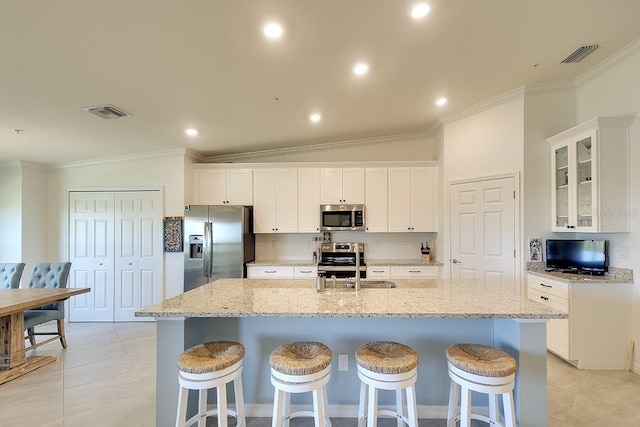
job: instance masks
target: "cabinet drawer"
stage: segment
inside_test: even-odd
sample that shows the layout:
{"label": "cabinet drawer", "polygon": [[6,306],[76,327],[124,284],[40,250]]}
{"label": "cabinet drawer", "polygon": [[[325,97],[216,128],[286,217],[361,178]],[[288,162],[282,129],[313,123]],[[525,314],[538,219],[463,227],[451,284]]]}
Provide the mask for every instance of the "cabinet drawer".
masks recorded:
{"label": "cabinet drawer", "polygon": [[390,278],[391,276],[391,267],[389,266],[368,266],[366,271],[367,273],[367,278]]}
{"label": "cabinet drawer", "polygon": [[540,292],[558,296],[564,298],[569,298],[569,287],[567,283],[562,282],[539,277],[534,275],[528,274],[528,285],[529,289],[534,289]]}
{"label": "cabinet drawer", "polygon": [[435,266],[391,266],[391,278],[433,278],[439,276],[439,267]]}
{"label": "cabinet drawer", "polygon": [[559,296],[544,292],[541,292],[535,288],[529,287],[528,290],[528,297],[530,300],[538,302],[549,307],[563,312],[569,314],[569,302],[567,298],[563,298]]}
{"label": "cabinet drawer", "polygon": [[294,277],[297,279],[312,278],[316,278],[317,276],[317,267],[315,266],[296,266],[295,269],[294,273]]}
{"label": "cabinet drawer", "polygon": [[294,270],[293,266],[249,266],[247,270],[247,277],[251,279],[294,279]]}

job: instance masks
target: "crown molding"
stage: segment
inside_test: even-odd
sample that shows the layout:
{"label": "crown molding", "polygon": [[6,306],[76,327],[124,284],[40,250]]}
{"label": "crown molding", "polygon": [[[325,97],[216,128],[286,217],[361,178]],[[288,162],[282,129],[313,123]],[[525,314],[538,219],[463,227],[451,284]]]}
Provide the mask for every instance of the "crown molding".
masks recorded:
{"label": "crown molding", "polygon": [[102,165],[130,161],[142,160],[146,159],[167,157],[182,156],[187,157],[187,149],[175,149],[141,154],[121,156],[85,161],[59,163],[48,165],[48,169],[53,170]]}
{"label": "crown molding", "polygon": [[525,86],[506,92],[502,94],[470,106],[449,114],[439,117],[440,122],[445,125],[479,113],[488,110],[515,100],[522,99],[525,95]]}
{"label": "crown molding", "polygon": [[327,151],[355,147],[368,146],[380,144],[398,142],[396,141],[418,140],[428,138],[433,135],[429,132],[421,132],[417,133],[403,134],[389,136],[377,137],[343,141],[302,146],[259,151],[235,154],[205,157],[204,163],[226,163],[243,162],[247,160],[253,161],[270,158],[278,156]]}
{"label": "crown molding", "polygon": [[631,57],[632,57],[640,52],[640,38],[637,38],[621,49],[611,55],[595,66],[585,72],[576,78],[575,81],[576,86],[579,87],[589,82],[617,66]]}
{"label": "crown molding", "polygon": [[562,91],[574,91],[576,88],[575,82],[572,80],[568,80],[566,81],[529,85],[524,87],[525,92],[525,96],[537,95],[551,93],[556,93]]}
{"label": "crown molding", "polygon": [[17,169],[21,167],[21,161],[17,160],[8,160],[10,161],[6,161],[0,162],[0,170],[4,170]]}
{"label": "crown molding", "polygon": [[12,161],[0,162],[0,170],[17,169],[27,169],[41,171],[46,171],[48,167],[46,164],[39,163],[21,160],[10,160]]}

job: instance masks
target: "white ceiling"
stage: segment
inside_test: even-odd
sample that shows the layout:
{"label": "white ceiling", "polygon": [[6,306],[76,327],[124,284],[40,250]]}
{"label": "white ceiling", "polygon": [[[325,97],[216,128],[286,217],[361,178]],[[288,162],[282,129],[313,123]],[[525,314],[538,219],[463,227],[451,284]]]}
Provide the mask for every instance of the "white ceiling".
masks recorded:
{"label": "white ceiling", "polygon": [[[407,16],[412,0],[113,0],[109,1],[67,0],[61,1],[3,1],[0,5],[0,159],[57,163],[186,148],[211,156],[425,131],[440,117],[522,86],[571,81],[640,36],[640,0],[424,0],[432,6],[429,16],[416,23]],[[107,121],[85,112],[81,107],[112,103],[133,116]],[[580,45],[598,43],[602,46],[580,64],[558,64]],[[276,42],[264,38],[260,28],[268,19],[277,19],[286,27],[283,39]],[[359,60],[370,62],[370,74],[356,79],[350,68]],[[310,124],[308,115],[318,110],[323,116],[321,123]],[[195,139],[183,134],[186,127],[195,127],[201,132]],[[443,108],[433,104],[442,95],[450,100]]]}

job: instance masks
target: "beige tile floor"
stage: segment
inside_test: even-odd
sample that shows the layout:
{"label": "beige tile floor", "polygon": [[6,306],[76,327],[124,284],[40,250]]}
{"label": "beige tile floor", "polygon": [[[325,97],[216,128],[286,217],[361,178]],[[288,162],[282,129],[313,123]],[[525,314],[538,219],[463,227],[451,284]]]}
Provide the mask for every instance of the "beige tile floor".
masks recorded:
{"label": "beige tile floor", "polygon": [[[63,427],[81,426],[104,427],[119,426],[132,427],[139,426],[150,427],[155,425],[155,323],[73,323],[66,326],[69,346],[64,352],[57,341],[36,349],[37,354],[56,356],[57,362],[0,386],[0,427]],[[640,376],[630,372],[610,371],[578,370],[550,353],[548,359],[549,426],[580,427],[640,426]],[[270,426],[268,417],[248,420],[249,427]],[[356,426],[355,419],[335,419],[334,427]],[[445,425],[442,420],[420,420],[420,427]]]}

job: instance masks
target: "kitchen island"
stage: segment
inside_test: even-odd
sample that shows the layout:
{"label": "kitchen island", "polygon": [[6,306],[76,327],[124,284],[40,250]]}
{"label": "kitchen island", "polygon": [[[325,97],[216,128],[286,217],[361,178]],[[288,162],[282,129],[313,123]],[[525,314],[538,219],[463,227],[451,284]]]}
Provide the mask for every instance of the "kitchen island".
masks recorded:
{"label": "kitchen island", "polygon": [[[157,318],[157,335],[156,422],[159,427],[174,423],[178,392],[176,358],[185,348],[210,340],[230,339],[242,342],[246,348],[243,377],[248,416],[271,416],[273,388],[270,383],[268,358],[271,351],[281,343],[297,340],[318,340],[328,345],[336,358],[338,354],[349,354],[348,371],[338,371],[334,362],[328,390],[331,416],[356,417],[359,387],[354,358],[355,349],[364,342],[374,340],[393,340],[412,346],[419,354],[417,397],[420,418],[445,418],[449,383],[446,364],[445,350],[450,344],[466,342],[494,345],[514,356],[519,365],[514,396],[518,426],[545,426],[547,421],[546,376],[546,320],[554,318],[566,318],[565,314],[511,293],[503,293],[499,287],[474,281],[459,281],[443,279],[395,280],[396,288],[352,290],[343,286],[317,293],[314,280],[273,280],[221,279],[139,311],[135,315]],[[487,400],[476,399],[474,405],[487,406]],[[293,400],[292,404],[307,403],[303,395],[301,400]]]}

